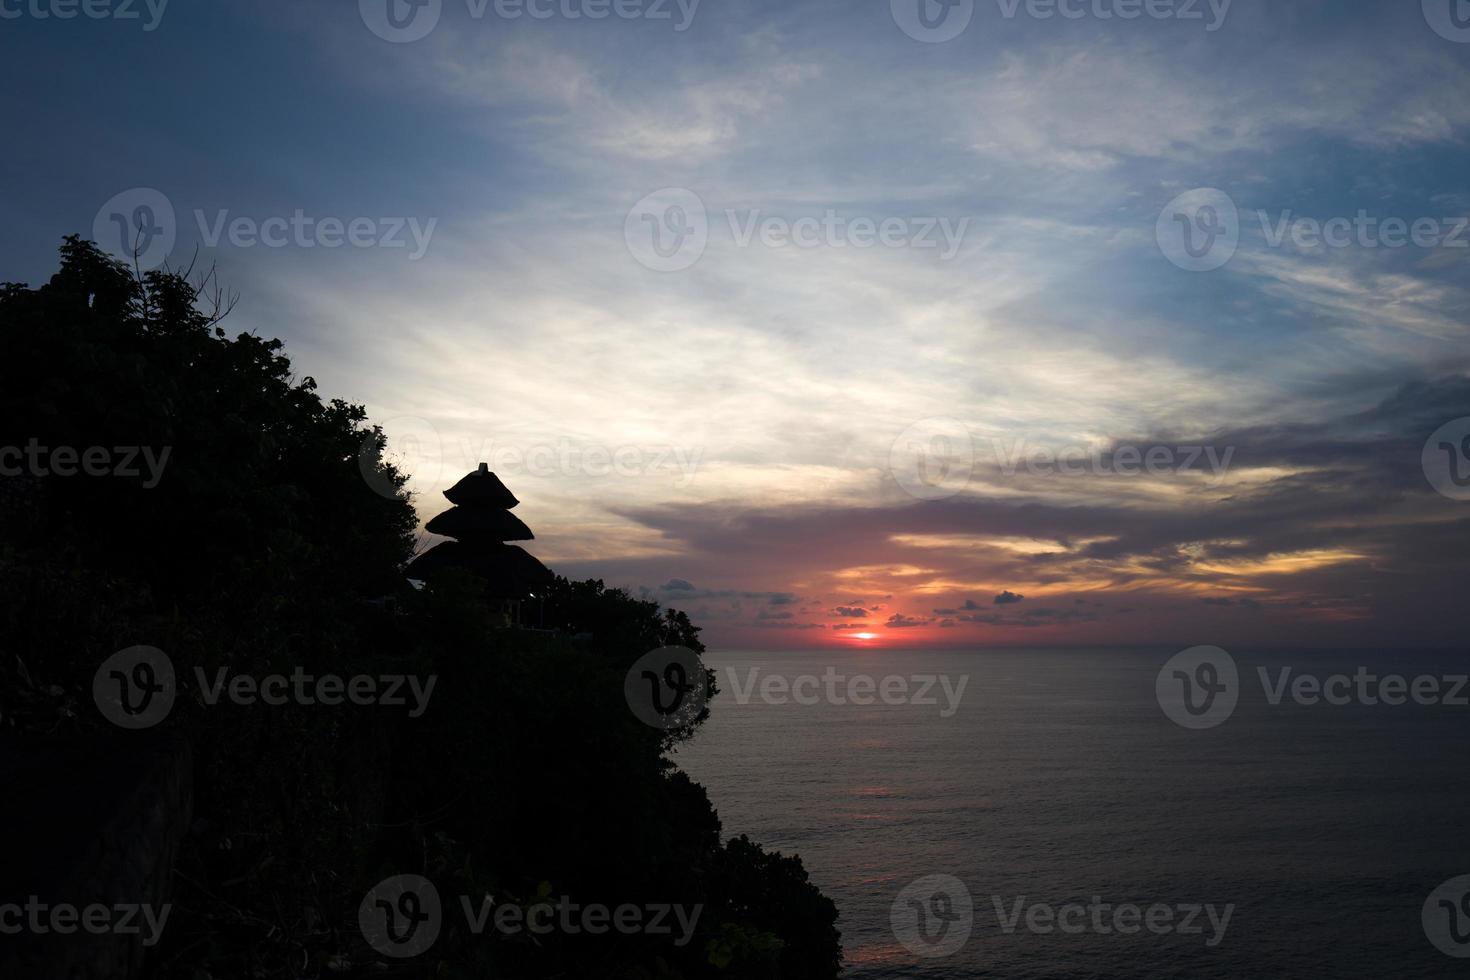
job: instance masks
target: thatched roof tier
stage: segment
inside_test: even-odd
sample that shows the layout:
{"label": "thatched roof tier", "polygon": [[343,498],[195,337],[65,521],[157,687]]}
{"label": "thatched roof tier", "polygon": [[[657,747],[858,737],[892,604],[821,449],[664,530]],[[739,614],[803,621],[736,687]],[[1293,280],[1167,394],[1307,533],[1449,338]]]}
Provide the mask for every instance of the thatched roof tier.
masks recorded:
{"label": "thatched roof tier", "polygon": [[432,518],[425,526],[427,531],[466,542],[498,542],[534,539],[534,535],[527,525],[507,510],[457,506]]}
{"label": "thatched roof tier", "polygon": [[508,510],[517,506],[519,502],[485,463],[479,463],[479,469],[465,476],[449,489],[444,491],[444,496],[457,505],[478,508],[499,508]]}
{"label": "thatched roof tier", "polygon": [[505,544],[468,544],[447,540],[414,559],[405,571],[407,577],[422,580],[429,580],[451,568],[460,569],[485,580],[488,594],[501,598],[523,598],[550,584],[554,575],[537,559],[517,546]]}

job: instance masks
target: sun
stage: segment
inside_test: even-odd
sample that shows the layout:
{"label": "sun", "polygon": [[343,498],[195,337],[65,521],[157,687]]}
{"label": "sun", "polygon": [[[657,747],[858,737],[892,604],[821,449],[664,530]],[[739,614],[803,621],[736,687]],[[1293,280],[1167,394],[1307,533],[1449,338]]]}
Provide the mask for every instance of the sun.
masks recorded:
{"label": "sun", "polygon": [[855,633],[849,634],[852,638],[860,640],[871,640],[877,638],[878,634],[871,632],[859,632]]}

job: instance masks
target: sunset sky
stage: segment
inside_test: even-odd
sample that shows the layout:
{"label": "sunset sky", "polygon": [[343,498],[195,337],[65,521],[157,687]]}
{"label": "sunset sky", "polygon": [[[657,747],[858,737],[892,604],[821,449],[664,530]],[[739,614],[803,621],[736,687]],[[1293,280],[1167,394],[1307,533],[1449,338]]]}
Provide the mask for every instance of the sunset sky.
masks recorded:
{"label": "sunset sky", "polygon": [[[7,220],[0,227],[0,279],[42,282],[64,233],[92,234],[103,205],[136,187],[158,190],[174,212],[173,264],[198,252],[243,299],[226,326],[283,338],[296,367],[328,393],[363,402],[413,476],[423,519],[449,506],[438,492],[485,459],[521,500],[533,552],[562,574],[601,577],[690,612],[714,645],[749,647],[1073,644],[1459,644],[1470,560],[1470,503],[1435,491],[1420,457],[1432,432],[1470,413],[1470,230],[1470,44],[1437,33],[1422,5],[1235,0],[1221,21],[1172,18],[1034,17],[994,0],[975,0],[969,25],[942,43],[906,33],[901,0],[813,3],[663,5],[670,17],[508,18],[466,0],[441,0],[422,39],[390,42],[374,32],[374,2],[173,3],[157,21],[0,19],[0,54],[37,82],[2,96],[13,133],[3,160]],[[419,228],[424,247],[283,247],[208,237],[230,219],[288,219],[304,216]],[[1238,208],[1238,248],[1220,268],[1193,272],[1155,233],[1213,187]],[[1432,219],[1442,240],[1391,247],[1376,238],[1329,246],[1278,234],[1295,219],[1356,218]],[[639,234],[686,218],[704,208],[703,252],[663,260]],[[1120,448],[1161,449],[1150,474]],[[783,238],[779,228],[804,217],[810,237]],[[1068,449],[1069,466],[1024,462]],[[201,42],[229,37],[234,58]],[[862,223],[896,229],[885,244]]]}

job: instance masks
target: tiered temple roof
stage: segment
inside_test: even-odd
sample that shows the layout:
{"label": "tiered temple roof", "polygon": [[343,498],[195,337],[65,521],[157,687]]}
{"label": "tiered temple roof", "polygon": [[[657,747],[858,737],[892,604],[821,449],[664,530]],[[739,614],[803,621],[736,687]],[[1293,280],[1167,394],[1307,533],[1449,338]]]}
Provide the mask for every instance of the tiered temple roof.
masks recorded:
{"label": "tiered temple roof", "polygon": [[531,597],[551,582],[553,575],[540,561],[521,548],[504,542],[534,539],[531,530],[509,511],[520,503],[483,462],[476,471],[467,475],[443,493],[454,506],[430,520],[425,529],[454,539],[440,544],[415,558],[404,572],[408,578],[427,580],[451,568],[463,570],[485,580],[489,597],[513,601]]}

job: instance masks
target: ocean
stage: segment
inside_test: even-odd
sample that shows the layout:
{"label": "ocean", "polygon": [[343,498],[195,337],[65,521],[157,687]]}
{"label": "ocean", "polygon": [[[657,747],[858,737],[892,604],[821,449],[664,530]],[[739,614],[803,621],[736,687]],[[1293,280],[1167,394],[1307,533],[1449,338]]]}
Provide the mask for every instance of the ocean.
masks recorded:
{"label": "ocean", "polygon": [[[721,690],[699,735],[675,754],[677,764],[707,788],[728,835],[746,834],[769,850],[800,854],[813,881],[837,903],[849,978],[1035,978],[1450,977],[1470,974],[1470,897],[1470,831],[1470,713],[1455,677],[1470,672],[1470,657],[1446,653],[1228,651],[1237,672],[1234,707],[1226,690],[1202,717],[1166,706],[1193,728],[1170,719],[1160,693],[1225,676],[1169,661],[1178,649],[708,652]],[[1197,711],[1207,702],[1198,686],[1188,695]],[[801,701],[781,688],[800,679]],[[1387,675],[1403,676],[1404,695]]]}

